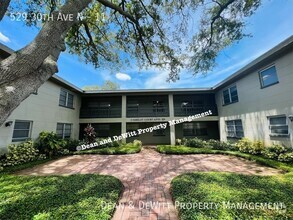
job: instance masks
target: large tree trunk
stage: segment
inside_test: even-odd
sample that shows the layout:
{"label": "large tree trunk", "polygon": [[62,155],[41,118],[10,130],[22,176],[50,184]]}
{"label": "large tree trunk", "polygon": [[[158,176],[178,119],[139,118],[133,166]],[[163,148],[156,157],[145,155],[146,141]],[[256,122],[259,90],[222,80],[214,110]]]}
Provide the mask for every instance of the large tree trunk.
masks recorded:
{"label": "large tree trunk", "polygon": [[[47,57],[52,54],[53,49],[57,46],[60,41],[62,33],[67,33],[70,28],[77,22],[76,18],[78,13],[88,6],[87,5],[92,1],[90,0],[68,0],[64,6],[59,11],[53,12],[53,16],[54,20],[46,22],[41,30],[34,40],[34,41],[16,53],[12,54],[11,56],[0,63],[0,85],[3,84],[32,72],[36,71]],[[68,21],[57,20],[59,13],[66,15],[72,14],[75,19]]]}
{"label": "large tree trunk", "polygon": [[[31,43],[21,50],[14,53],[9,57],[0,63],[0,124],[1,126],[14,109],[34,91],[38,88],[49,78],[58,71],[56,63],[60,53],[64,48],[64,36],[68,31],[77,21],[76,19],[72,21],[57,21],[58,12],[54,12],[54,21],[47,21],[35,39]],[[77,18],[77,14],[87,7],[87,5],[93,0],[68,0],[65,5],[61,8],[60,13],[65,14],[73,14],[73,18]]]}
{"label": "large tree trunk", "polygon": [[5,14],[7,10],[11,0],[1,0],[0,3],[0,21],[2,20],[5,15]]}
{"label": "large tree trunk", "polygon": [[7,83],[0,85],[0,125],[4,123],[14,109],[25,99],[34,91],[36,90],[54,74],[58,71],[57,65],[57,61],[61,52],[65,50],[64,41],[59,43],[61,44],[54,50],[53,54],[46,58],[42,65],[35,71],[13,80]]}

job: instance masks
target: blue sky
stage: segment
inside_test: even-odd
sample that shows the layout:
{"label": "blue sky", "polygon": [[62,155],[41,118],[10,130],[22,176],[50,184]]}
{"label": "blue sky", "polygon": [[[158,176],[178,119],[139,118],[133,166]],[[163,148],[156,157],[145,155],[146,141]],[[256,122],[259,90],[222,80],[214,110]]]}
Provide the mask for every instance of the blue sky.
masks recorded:
{"label": "blue sky", "polygon": [[[262,5],[254,15],[247,20],[246,33],[251,33],[253,37],[244,39],[240,42],[227,48],[217,57],[217,67],[206,76],[194,76],[190,73],[186,71],[180,74],[181,79],[174,83],[170,83],[166,82],[167,72],[152,68],[145,70],[140,70],[135,65],[130,69],[122,69],[118,72],[114,72],[105,68],[95,69],[89,64],[82,63],[78,57],[67,53],[63,53],[58,61],[59,71],[58,75],[70,82],[81,88],[86,85],[101,85],[106,80],[110,80],[119,84],[122,89],[128,89],[173,88],[211,87],[230,75],[280,42],[293,34],[293,0],[264,0]],[[9,20],[11,18],[5,18],[0,24],[0,42],[10,47],[15,50],[20,49],[33,40],[38,31],[34,28],[26,27],[23,23]]]}

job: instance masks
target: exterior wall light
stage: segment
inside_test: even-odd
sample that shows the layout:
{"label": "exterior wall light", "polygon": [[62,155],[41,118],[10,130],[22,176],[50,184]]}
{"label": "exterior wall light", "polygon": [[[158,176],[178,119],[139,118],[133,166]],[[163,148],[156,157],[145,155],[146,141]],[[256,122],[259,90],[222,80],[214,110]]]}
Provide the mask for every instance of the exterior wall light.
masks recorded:
{"label": "exterior wall light", "polygon": [[5,127],[10,127],[12,125],[13,121],[9,121],[5,123]]}

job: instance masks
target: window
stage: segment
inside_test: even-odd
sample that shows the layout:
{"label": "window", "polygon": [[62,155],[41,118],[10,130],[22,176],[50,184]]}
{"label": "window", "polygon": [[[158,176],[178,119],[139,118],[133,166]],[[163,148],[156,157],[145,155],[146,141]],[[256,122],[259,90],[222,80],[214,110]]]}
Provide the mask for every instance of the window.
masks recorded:
{"label": "window", "polygon": [[262,88],[267,87],[271,85],[273,85],[279,82],[278,79],[278,78],[275,66],[272,66],[268,68],[259,72],[261,86]]}
{"label": "window", "polygon": [[97,137],[109,137],[110,135],[110,125],[108,124],[99,124],[95,126],[95,130],[97,134]]}
{"label": "window", "polygon": [[275,116],[267,118],[269,119],[270,136],[288,136],[289,134],[289,130],[286,116],[284,115],[282,116]]}
{"label": "window", "polygon": [[57,136],[63,139],[67,139],[71,137],[71,132],[72,124],[61,123],[57,123],[57,131],[56,129]]}
{"label": "window", "polygon": [[242,121],[240,120],[232,120],[230,121],[226,121],[226,125],[227,137],[234,138],[240,138],[244,137],[243,127],[242,125]]}
{"label": "window", "polygon": [[63,89],[62,88],[60,92],[59,105],[62,106],[70,108],[73,108],[73,103],[74,95]]}
{"label": "window", "polygon": [[234,86],[233,86],[229,88],[224,90],[223,93],[223,99],[224,105],[230,104],[233,103],[238,102],[238,97],[237,88],[235,84]]}
{"label": "window", "polygon": [[204,123],[183,123],[183,136],[204,136],[208,135],[207,128],[206,124]]}
{"label": "window", "polygon": [[31,136],[32,121],[15,121],[15,123],[13,133],[12,142],[24,141],[30,138]]}

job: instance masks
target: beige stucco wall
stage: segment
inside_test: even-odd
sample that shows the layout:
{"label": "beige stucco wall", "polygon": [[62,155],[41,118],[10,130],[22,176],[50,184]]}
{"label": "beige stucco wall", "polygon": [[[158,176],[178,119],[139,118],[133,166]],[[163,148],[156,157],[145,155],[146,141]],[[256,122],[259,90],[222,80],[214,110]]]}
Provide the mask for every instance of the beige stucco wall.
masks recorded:
{"label": "beige stucco wall", "polygon": [[[220,134],[221,140],[226,141],[227,139],[225,121],[227,120],[242,119],[242,121],[244,132],[244,136],[254,140],[263,140],[267,146],[274,143],[282,143],[288,146],[293,146],[293,123],[288,119],[290,137],[270,137],[269,125],[267,117],[277,115],[287,115],[285,116],[293,115],[293,52],[290,53],[259,69],[239,80],[235,83],[237,87],[239,102],[229,105],[223,106],[222,95],[223,88],[216,93],[216,100],[218,108],[220,123]],[[261,89],[258,71],[272,64],[275,64],[279,81],[279,83],[266,88]]]}
{"label": "beige stucco wall", "polygon": [[0,153],[5,152],[7,145],[11,144],[14,125],[14,120],[24,120],[33,121],[31,138],[36,139],[41,131],[52,131],[56,132],[57,122],[64,123],[69,123],[73,124],[71,137],[77,139],[79,135],[79,122],[80,100],[80,96],[73,92],[74,96],[74,109],[71,109],[59,106],[59,98],[61,86],[58,85],[50,81],[48,81],[40,87],[37,95],[32,94],[17,107],[9,117],[6,121],[13,121],[13,124],[9,127],[5,127],[5,122],[0,128]]}

